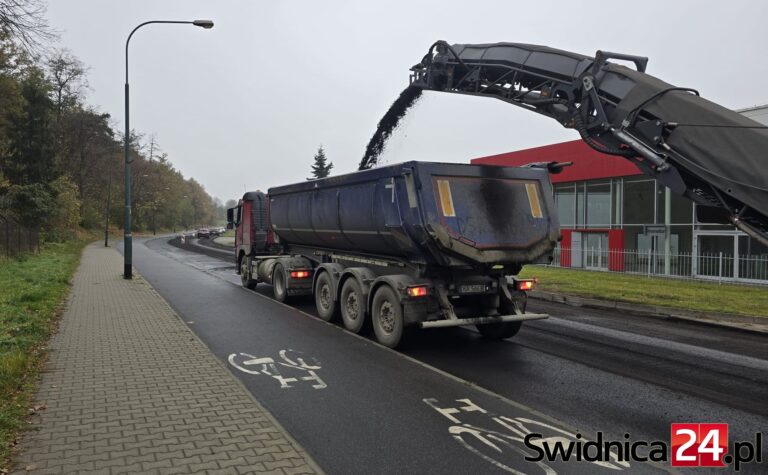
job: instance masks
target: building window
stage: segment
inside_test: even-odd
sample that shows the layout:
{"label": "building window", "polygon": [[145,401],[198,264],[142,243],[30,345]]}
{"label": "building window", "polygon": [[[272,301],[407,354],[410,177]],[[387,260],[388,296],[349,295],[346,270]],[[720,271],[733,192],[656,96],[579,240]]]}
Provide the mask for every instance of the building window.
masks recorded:
{"label": "building window", "polygon": [[575,224],[576,205],[575,194],[575,184],[569,184],[565,185],[555,185],[555,200],[559,219],[562,226],[574,226]]}
{"label": "building window", "polygon": [[[671,224],[693,224],[693,202],[689,199],[671,192]],[[665,209],[665,200],[666,188],[659,183],[657,195],[657,209],[658,223],[662,224],[666,222]]]}
{"label": "building window", "polygon": [[612,211],[613,209],[612,223],[620,226],[624,223],[621,215],[622,211],[622,197],[623,183],[622,179],[617,179],[612,181],[613,193],[613,204]]}
{"label": "building window", "polygon": [[693,224],[693,202],[689,199],[685,197],[676,195],[675,193],[672,193],[671,200],[671,224]]}
{"label": "building window", "polygon": [[587,207],[586,211],[587,217],[587,225],[590,227],[609,228],[611,224],[610,214],[611,210],[611,186],[609,182],[599,183],[593,183],[591,182],[587,184]]}
{"label": "building window", "polygon": [[768,280],[768,247],[762,244],[751,237],[750,236],[738,236],[738,251],[739,259],[738,264],[739,278],[750,280]]}
{"label": "building window", "polygon": [[703,277],[734,278],[734,235],[708,235],[704,234],[698,236],[697,275]]}
{"label": "building window", "polygon": [[655,184],[653,180],[635,180],[625,179],[624,183],[623,198],[623,223],[628,224],[649,224],[655,222]]}

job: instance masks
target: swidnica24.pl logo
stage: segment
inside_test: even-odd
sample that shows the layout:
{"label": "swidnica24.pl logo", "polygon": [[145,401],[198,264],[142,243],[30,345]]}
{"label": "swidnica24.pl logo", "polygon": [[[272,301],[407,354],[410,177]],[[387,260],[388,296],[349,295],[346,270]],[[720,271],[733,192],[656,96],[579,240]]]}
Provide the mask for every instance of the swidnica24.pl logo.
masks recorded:
{"label": "swidnica24.pl logo", "polygon": [[762,433],[756,433],[753,441],[736,441],[733,445],[733,454],[728,453],[728,423],[673,423],[671,427],[670,442],[669,446],[665,441],[631,441],[631,435],[626,433],[623,441],[604,440],[602,432],[597,432],[596,441],[583,441],[581,434],[576,434],[577,441],[558,441],[552,444],[542,443],[542,434],[530,433],[525,437],[524,442],[527,448],[533,451],[535,455],[526,456],[525,460],[530,462],[553,461],[559,459],[563,461],[585,461],[589,462],[610,461],[612,453],[618,461],[654,462],[663,463],[671,462],[672,467],[725,467],[732,464],[735,471],[739,471],[742,464],[755,462],[762,463]]}

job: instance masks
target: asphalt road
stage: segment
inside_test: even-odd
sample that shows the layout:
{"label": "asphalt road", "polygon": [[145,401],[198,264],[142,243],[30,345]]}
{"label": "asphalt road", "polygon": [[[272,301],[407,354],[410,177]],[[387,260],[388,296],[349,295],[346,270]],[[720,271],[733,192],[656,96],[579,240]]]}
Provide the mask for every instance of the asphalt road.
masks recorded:
{"label": "asphalt road", "polygon": [[[545,466],[523,461],[524,454],[533,454],[521,441],[529,431],[573,441],[577,432],[593,440],[601,430],[603,440],[632,441],[670,441],[670,422],[727,422],[730,441],[755,439],[755,432],[768,429],[768,340],[766,336],[685,322],[669,321],[570,307],[551,303],[529,302],[529,310],[553,315],[546,321],[527,322],[515,338],[500,342],[483,341],[474,330],[462,328],[413,332],[398,353],[311,317],[315,307],[308,298],[287,306],[269,299],[271,288],[262,284],[253,292],[241,288],[230,259],[223,253],[198,254],[170,246],[165,239],[135,242],[134,259],[137,270],[146,278],[211,349],[265,405],[328,473],[546,473],[546,468],[560,473],[649,472],[671,469],[668,464],[614,462],[610,467],[587,462],[553,462]],[[764,473],[764,466],[741,466],[744,473]]]}

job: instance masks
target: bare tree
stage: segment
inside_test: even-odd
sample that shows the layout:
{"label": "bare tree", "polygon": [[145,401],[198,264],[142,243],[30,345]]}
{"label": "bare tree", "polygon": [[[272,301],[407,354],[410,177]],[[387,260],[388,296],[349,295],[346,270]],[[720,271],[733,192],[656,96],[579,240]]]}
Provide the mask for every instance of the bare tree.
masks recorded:
{"label": "bare tree", "polygon": [[78,104],[81,100],[86,89],[88,89],[88,84],[86,76],[88,69],[80,60],[65,49],[60,49],[53,52],[52,56],[47,61],[48,76],[52,85],[52,92],[56,110],[57,120],[60,119],[62,111]]}
{"label": "bare tree", "polygon": [[32,56],[36,56],[47,48],[47,44],[58,37],[57,33],[51,28],[45,16],[47,9],[46,0],[0,0],[0,28],[8,34],[28,53]]}

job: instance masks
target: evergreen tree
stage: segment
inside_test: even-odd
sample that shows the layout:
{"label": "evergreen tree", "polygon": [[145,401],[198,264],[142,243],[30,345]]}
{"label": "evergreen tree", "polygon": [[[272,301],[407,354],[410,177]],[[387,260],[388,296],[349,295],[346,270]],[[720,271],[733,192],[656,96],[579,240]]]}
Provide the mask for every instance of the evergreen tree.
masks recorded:
{"label": "evergreen tree", "polygon": [[333,163],[327,161],[324,150],[322,146],[320,146],[314,158],[314,163],[311,167],[312,171],[312,177],[307,179],[310,180],[324,178],[329,176],[330,172],[333,167]]}

